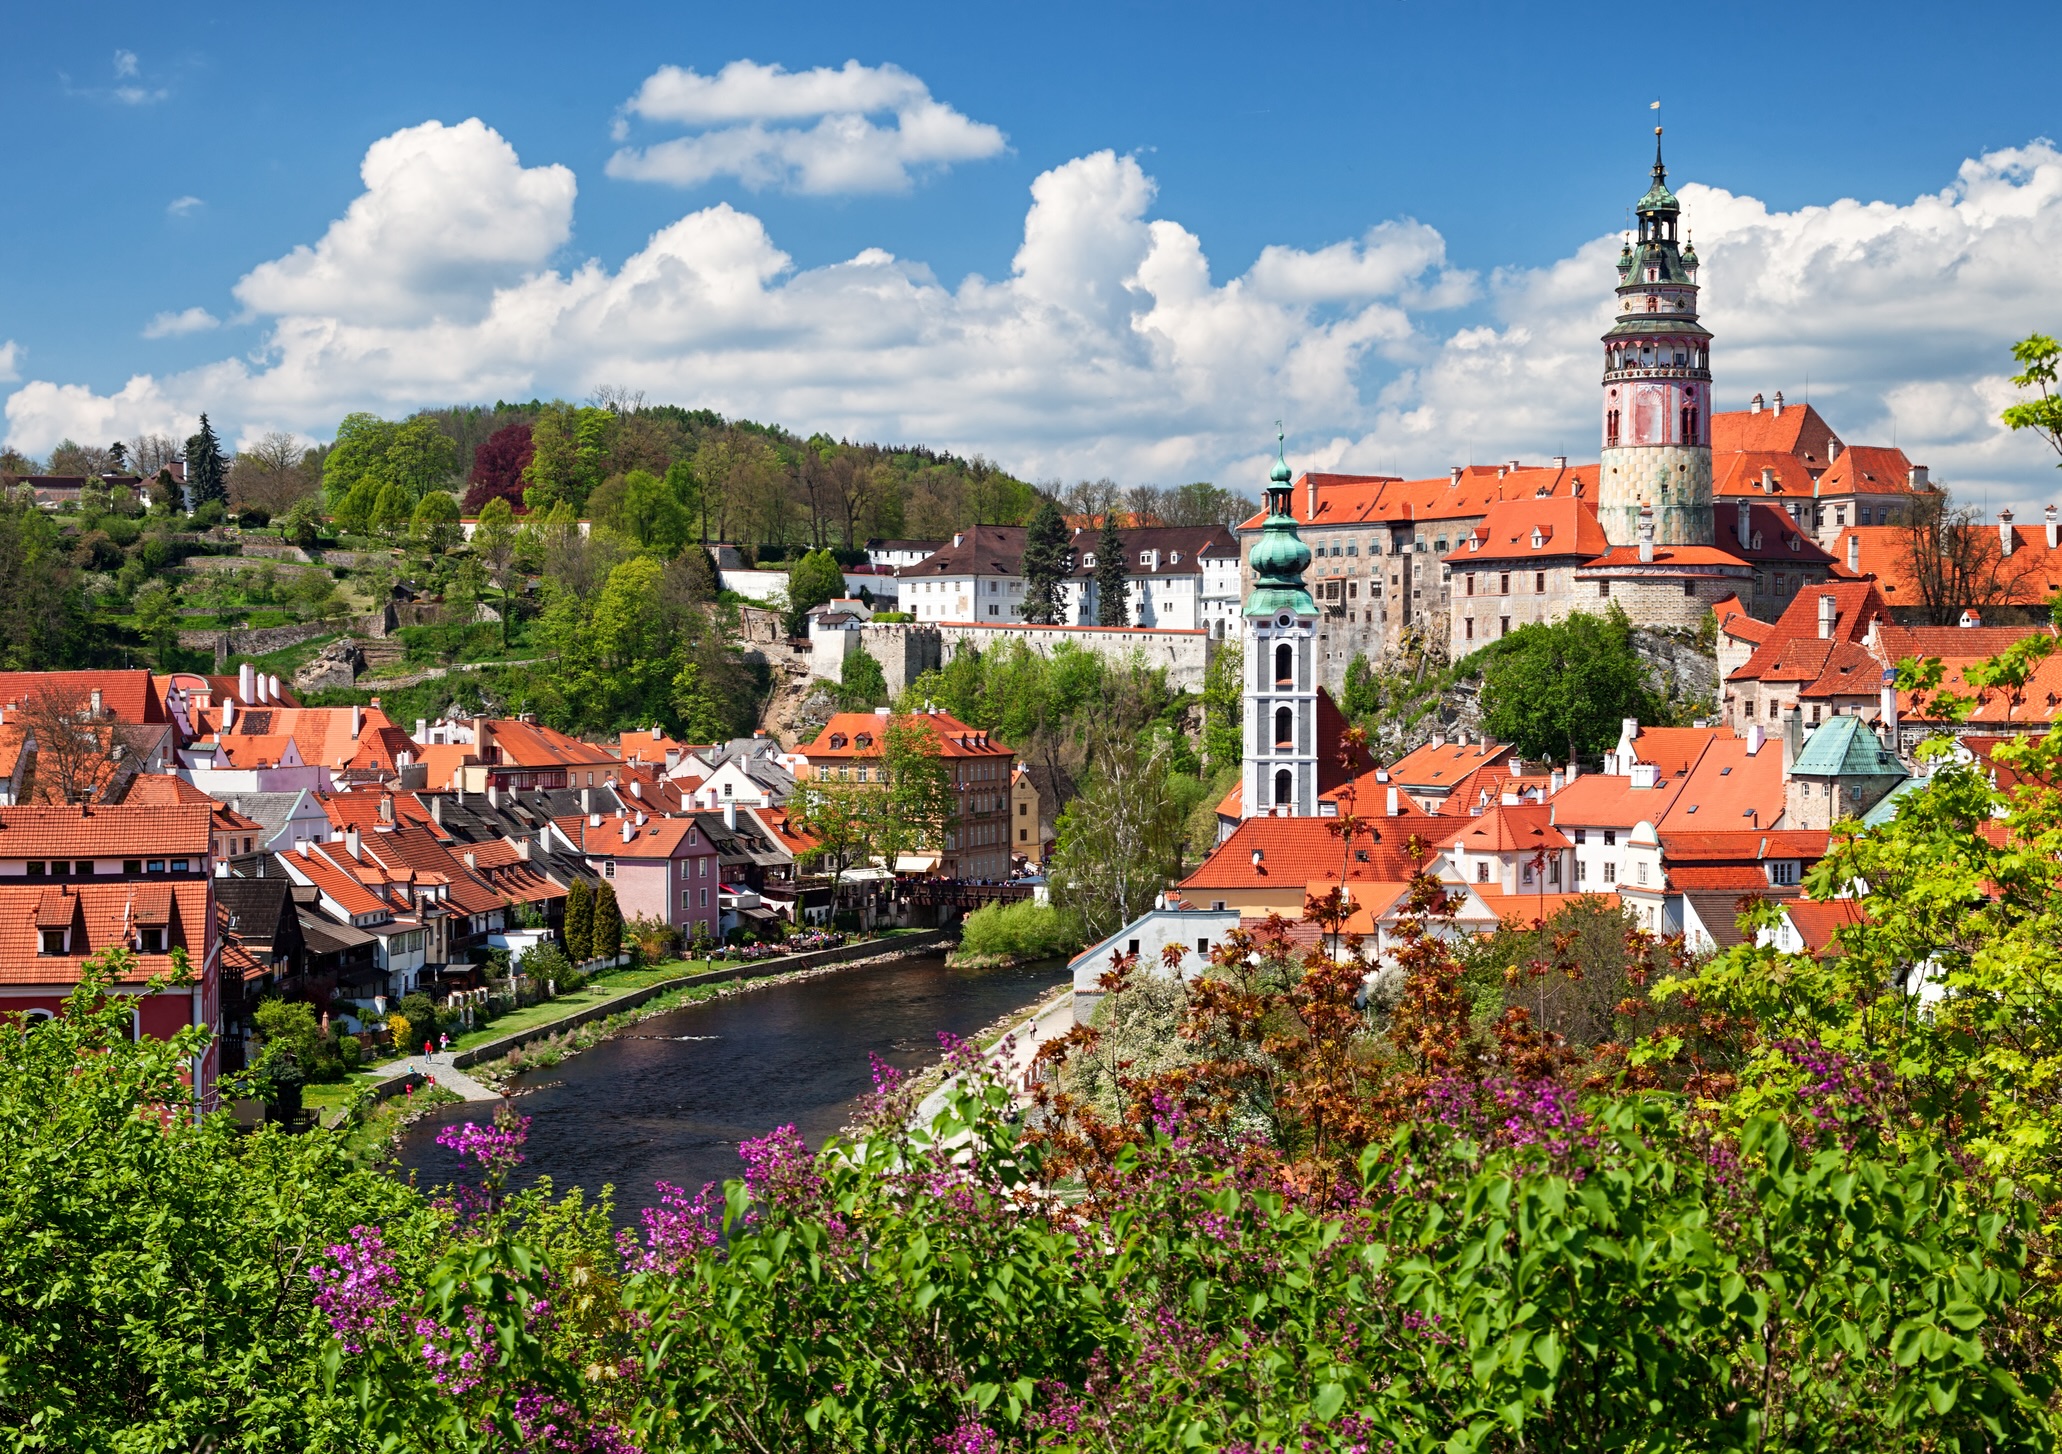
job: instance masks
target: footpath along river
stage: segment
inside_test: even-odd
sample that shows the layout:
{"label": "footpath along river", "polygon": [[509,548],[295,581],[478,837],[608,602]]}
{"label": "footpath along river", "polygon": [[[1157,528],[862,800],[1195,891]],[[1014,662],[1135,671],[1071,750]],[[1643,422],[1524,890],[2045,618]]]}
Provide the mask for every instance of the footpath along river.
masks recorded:
{"label": "footpath along river", "polygon": [[[557,1188],[615,1186],[617,1222],[634,1225],[637,1210],[656,1204],[655,1180],[696,1189],[741,1173],[737,1143],[789,1122],[815,1147],[847,1122],[858,1099],[871,1089],[869,1051],[904,1071],[924,1068],[939,1058],[938,1031],[969,1035],[1064,984],[1064,966],[1050,964],[1009,970],[965,971],[948,968],[941,955],[926,955],[761,989],[659,1015],[560,1064],[518,1077],[512,1106],[533,1120],[518,1186],[547,1174]],[[468,1104],[445,1107],[407,1128],[395,1149],[425,1188],[453,1179],[456,1154],[435,1144],[436,1131],[448,1123],[489,1118],[494,1106]]]}

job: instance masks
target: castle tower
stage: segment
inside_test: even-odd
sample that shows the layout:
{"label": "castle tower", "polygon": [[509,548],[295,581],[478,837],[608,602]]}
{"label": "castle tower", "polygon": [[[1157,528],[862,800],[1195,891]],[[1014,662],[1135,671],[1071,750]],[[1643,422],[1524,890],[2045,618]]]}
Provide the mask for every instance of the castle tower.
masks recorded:
{"label": "castle tower", "polygon": [[1679,202],[1667,186],[1658,126],[1651,189],[1639,200],[1637,241],[1628,239],[1618,263],[1619,318],[1604,337],[1603,442],[1597,503],[1600,523],[1613,546],[1637,543],[1642,507],[1651,507],[1657,544],[1713,544],[1709,332],[1697,322],[1696,254],[1678,246]]}
{"label": "castle tower", "polygon": [[1244,751],[1242,774],[1242,816],[1315,816],[1318,796],[1316,619],[1319,613],[1302,577],[1313,553],[1301,540],[1291,509],[1291,474],[1278,436],[1279,457],[1266,492],[1267,516],[1248,559],[1255,579],[1242,611],[1248,628],[1243,697]]}

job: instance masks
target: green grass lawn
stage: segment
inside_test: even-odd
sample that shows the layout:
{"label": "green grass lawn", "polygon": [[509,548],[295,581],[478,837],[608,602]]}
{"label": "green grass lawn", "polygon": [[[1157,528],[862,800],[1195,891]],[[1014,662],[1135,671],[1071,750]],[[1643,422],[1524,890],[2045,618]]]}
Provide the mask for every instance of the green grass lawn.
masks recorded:
{"label": "green grass lawn", "polygon": [[463,1050],[506,1036],[542,1026],[597,1006],[605,1005],[633,991],[659,982],[714,968],[709,959],[687,961],[674,960],[643,968],[615,970],[599,977],[586,989],[514,1010],[481,1027],[453,1039],[452,1050]]}
{"label": "green grass lawn", "polygon": [[321,1112],[339,1109],[346,1105],[361,1086],[371,1086],[386,1077],[362,1071],[339,1082],[304,1086],[302,1092],[302,1103],[305,1109]]}

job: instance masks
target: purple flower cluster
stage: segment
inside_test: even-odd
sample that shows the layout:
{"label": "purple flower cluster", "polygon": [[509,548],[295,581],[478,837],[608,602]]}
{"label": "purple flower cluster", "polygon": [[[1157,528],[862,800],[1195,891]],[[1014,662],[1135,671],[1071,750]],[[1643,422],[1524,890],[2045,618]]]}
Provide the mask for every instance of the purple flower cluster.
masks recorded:
{"label": "purple flower cluster", "polygon": [[954,1430],[933,1440],[933,1447],[945,1454],[999,1454],[1003,1447],[1001,1439],[973,1416],[967,1415]]}
{"label": "purple flower cluster", "polygon": [[314,1305],[326,1316],[333,1334],[350,1353],[363,1352],[363,1336],[376,1328],[382,1314],[396,1306],[399,1275],[389,1256],[379,1229],[361,1225],[352,1227],[349,1242],[334,1244],[325,1250],[330,1265],[318,1263],[308,1270],[317,1288]]}
{"label": "purple flower cluster", "polygon": [[577,1411],[554,1396],[532,1389],[518,1395],[513,1413],[522,1447],[528,1450],[558,1451],[562,1454],[638,1454],[635,1447],[614,1424],[585,1427]]}
{"label": "purple flower cluster", "polygon": [[690,1200],[682,1188],[663,1181],[656,1183],[661,1205],[641,1212],[644,1231],[642,1243],[626,1229],[618,1237],[618,1248],[627,1273],[648,1272],[674,1274],[702,1253],[721,1245],[722,1199],[714,1183],[705,1184],[699,1195]]}
{"label": "purple flower cluster", "polygon": [[1883,1108],[1891,1098],[1894,1081],[1889,1067],[1879,1061],[1863,1060],[1826,1048],[1817,1039],[1776,1041],[1772,1047],[1800,1071],[1796,1094],[1802,1122],[1796,1128],[1801,1143],[1810,1149],[1836,1144],[1851,1151],[1863,1145],[1872,1148],[1879,1144],[1885,1125]]}
{"label": "purple flower cluster", "polygon": [[1599,1143],[1590,1119],[1578,1109],[1576,1091],[1548,1078],[1522,1080],[1503,1077],[1476,1080],[1452,1075],[1433,1084],[1425,1094],[1430,1118],[1489,1151],[1533,1153],[1525,1158],[1579,1175],[1579,1169],[1569,1166],[1578,1153],[1593,1151]]}
{"label": "purple flower cluster", "polygon": [[412,1329],[420,1341],[418,1350],[436,1386],[451,1396],[463,1395],[480,1386],[498,1360],[490,1354],[493,1337],[485,1312],[476,1307],[468,1308],[463,1326],[455,1330],[430,1317],[417,1316]]}
{"label": "purple flower cluster", "polygon": [[525,1159],[523,1152],[531,1119],[505,1114],[498,1116],[493,1125],[484,1127],[473,1121],[445,1127],[436,1134],[436,1143],[458,1153],[461,1158],[472,1158],[491,1175],[504,1175]]}
{"label": "purple flower cluster", "polygon": [[755,1198],[775,1206],[796,1207],[806,1205],[822,1187],[812,1156],[794,1124],[790,1123],[778,1127],[763,1137],[742,1141],[738,1150],[745,1163],[744,1183]]}

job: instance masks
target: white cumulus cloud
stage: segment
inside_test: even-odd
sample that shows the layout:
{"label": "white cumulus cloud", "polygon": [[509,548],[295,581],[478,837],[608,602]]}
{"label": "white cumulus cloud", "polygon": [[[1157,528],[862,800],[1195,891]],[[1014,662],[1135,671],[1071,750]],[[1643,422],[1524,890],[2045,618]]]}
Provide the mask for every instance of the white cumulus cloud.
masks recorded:
{"label": "white cumulus cloud", "polygon": [[617,140],[628,139],[628,118],[699,129],[692,133],[640,146],[622,146],[606,167],[610,176],[690,187],[729,175],[755,191],[776,188],[810,194],[896,192],[909,188],[915,173],[998,155],[1008,145],[1003,132],[934,99],[923,81],[894,65],[870,67],[851,59],[841,68],[818,67],[802,73],[738,59],[711,76],[668,64],[649,77],[622,109]]}
{"label": "white cumulus cloud", "polygon": [[179,311],[166,311],[156,314],[143,330],[143,338],[154,339],[184,335],[211,330],[220,326],[220,321],[201,306],[193,306]]}
{"label": "white cumulus cloud", "polygon": [[12,339],[0,344],[0,382],[13,382],[20,378],[20,363],[25,350]]}
{"label": "white cumulus cloud", "polygon": [[[911,440],[992,456],[1023,475],[1259,484],[1273,418],[1288,419],[1298,464],[1429,475],[1463,461],[1596,455],[1601,335],[1611,323],[1615,231],[1547,264],[1475,276],[1450,266],[1438,231],[1404,218],[1312,250],[1272,245],[1241,276],[1215,276],[1201,237],[1156,212],[1154,183],[1136,159],[1103,151],[1058,164],[1034,180],[1019,247],[1003,275],[943,283],[921,262],[869,247],[827,266],[799,269],[757,217],[726,204],[690,211],[617,265],[558,258],[570,230],[575,181],[561,166],[525,166],[500,135],[475,121],[410,128],[373,144],[364,167],[365,190],[318,242],[251,270],[235,292],[266,329],[259,352],[167,376],[139,375],[111,395],[51,379],[21,384],[5,404],[9,442],[26,449],[153,428],[179,434],[203,408],[227,431],[327,436],[344,413],[529,395],[582,397],[602,383],[627,384],[653,397],[855,438]],[[1754,391],[1812,398],[1848,442],[1896,442],[1955,485],[2001,503],[2044,502],[2055,479],[2039,442],[2001,429],[2009,342],[2062,313],[2062,281],[2040,262],[2062,253],[2062,153],[2040,142],[1970,160],[1946,188],[1906,203],[1844,201],[1787,212],[1691,182],[1680,187],[1699,252],[1721,404],[1740,408]],[[732,104],[692,91],[680,107]]]}
{"label": "white cumulus cloud", "polygon": [[205,206],[203,199],[192,195],[182,195],[168,202],[166,210],[169,216],[180,217],[187,216]]}

